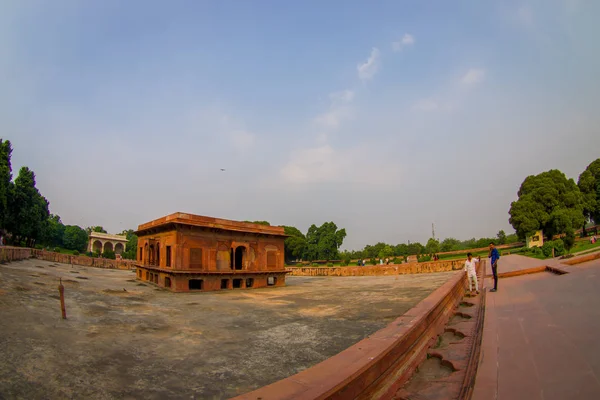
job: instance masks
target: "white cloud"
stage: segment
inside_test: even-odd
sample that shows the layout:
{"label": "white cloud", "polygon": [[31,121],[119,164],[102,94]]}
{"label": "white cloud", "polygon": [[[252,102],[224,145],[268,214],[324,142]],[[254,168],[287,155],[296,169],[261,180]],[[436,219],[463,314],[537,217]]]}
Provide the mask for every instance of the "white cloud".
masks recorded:
{"label": "white cloud", "polygon": [[351,111],[349,105],[353,100],[355,95],[353,91],[349,90],[345,90],[332,93],[329,96],[331,103],[328,111],[316,117],[313,121],[326,130],[335,130],[339,128],[343,120],[351,118]]}
{"label": "white cloud", "polygon": [[373,48],[369,57],[366,62],[358,65],[357,66],[358,75],[361,80],[367,80],[372,79],[374,75],[378,72],[380,64],[380,52],[378,48]]}
{"label": "white cloud", "polygon": [[298,150],[291,154],[290,161],[281,169],[280,174],[285,184],[304,184],[328,182],[373,185],[382,185],[397,184],[400,176],[399,162],[393,158],[388,159],[375,157],[369,159],[368,163],[355,162],[359,159],[364,158],[365,154],[371,154],[372,150],[364,147],[336,150],[329,145]]}
{"label": "white cloud", "polygon": [[415,42],[414,36],[411,36],[413,35],[407,33],[403,36],[401,40],[392,43],[392,47],[393,51],[397,52],[402,50],[403,48],[408,46],[412,46]]}
{"label": "white cloud", "polygon": [[481,83],[485,78],[485,70],[481,69],[472,68],[467,71],[467,73],[461,78],[461,82],[468,85]]}

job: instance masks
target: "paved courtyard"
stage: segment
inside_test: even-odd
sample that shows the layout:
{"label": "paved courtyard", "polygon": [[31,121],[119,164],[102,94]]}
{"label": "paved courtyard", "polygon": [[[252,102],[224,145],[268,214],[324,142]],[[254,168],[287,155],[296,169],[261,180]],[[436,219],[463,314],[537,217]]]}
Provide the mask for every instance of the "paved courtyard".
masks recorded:
{"label": "paved courtyard", "polygon": [[[0,364],[0,398],[49,399],[60,398],[119,399],[217,399],[226,398],[252,390],[306,369],[341,351],[384,326],[419,302],[457,272],[377,277],[287,277],[288,287],[201,293],[171,293],[136,281],[134,272],[80,267],[35,260],[0,265],[0,352],[4,361]],[[68,320],[61,320],[57,277],[62,277],[65,288]]]}

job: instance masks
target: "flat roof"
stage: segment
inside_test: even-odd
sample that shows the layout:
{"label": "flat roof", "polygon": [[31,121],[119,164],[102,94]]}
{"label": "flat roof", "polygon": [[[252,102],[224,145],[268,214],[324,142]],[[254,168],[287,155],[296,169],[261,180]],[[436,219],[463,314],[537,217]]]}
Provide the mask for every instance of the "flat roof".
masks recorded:
{"label": "flat roof", "polygon": [[94,239],[94,238],[99,239],[107,239],[117,241],[122,241],[126,242],[128,241],[126,236],[124,235],[118,235],[99,232],[90,232],[89,237],[89,238]]}
{"label": "flat roof", "polygon": [[170,224],[176,224],[199,227],[219,229],[227,231],[231,231],[257,234],[262,235],[270,235],[287,237],[282,226],[269,226],[258,224],[217,218],[197,215],[187,213],[177,212],[161,218],[139,225],[136,235],[153,228],[156,228]]}

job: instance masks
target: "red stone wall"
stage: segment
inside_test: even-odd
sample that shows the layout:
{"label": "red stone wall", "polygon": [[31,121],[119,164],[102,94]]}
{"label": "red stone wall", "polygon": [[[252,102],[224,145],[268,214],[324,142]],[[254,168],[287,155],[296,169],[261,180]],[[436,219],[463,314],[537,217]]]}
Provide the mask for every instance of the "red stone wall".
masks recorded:
{"label": "red stone wall", "polygon": [[379,265],[359,267],[360,266],[332,267],[288,267],[288,271],[291,271],[289,275],[298,276],[366,276],[389,275],[411,274],[452,271],[464,268],[465,259],[458,260],[443,260],[419,263],[410,263],[394,265]]}
{"label": "red stone wall", "polygon": [[135,261],[131,260],[116,260],[100,258],[94,258],[81,255],[77,256],[66,254],[30,249],[31,252],[34,258],[41,259],[47,261],[93,267],[112,269],[123,269],[127,270],[131,269],[135,269]]}
{"label": "red stone wall", "polygon": [[13,247],[7,246],[0,246],[0,262],[4,263],[5,262],[10,262],[17,261],[25,259],[32,257],[32,249],[30,248]]}

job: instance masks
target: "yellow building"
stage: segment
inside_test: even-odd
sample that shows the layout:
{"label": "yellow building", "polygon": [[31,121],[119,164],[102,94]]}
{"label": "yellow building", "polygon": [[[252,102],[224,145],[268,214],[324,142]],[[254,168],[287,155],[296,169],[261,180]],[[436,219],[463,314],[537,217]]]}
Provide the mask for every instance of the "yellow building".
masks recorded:
{"label": "yellow building", "polygon": [[538,230],[532,235],[527,237],[526,240],[528,248],[537,247],[542,247],[544,242],[543,239],[543,232],[542,230]]}

